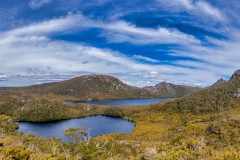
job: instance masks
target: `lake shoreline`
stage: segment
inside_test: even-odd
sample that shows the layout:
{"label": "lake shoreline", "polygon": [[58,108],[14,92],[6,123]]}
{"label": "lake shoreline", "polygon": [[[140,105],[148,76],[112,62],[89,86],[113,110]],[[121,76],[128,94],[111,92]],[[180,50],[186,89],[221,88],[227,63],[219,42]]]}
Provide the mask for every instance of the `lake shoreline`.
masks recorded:
{"label": "lake shoreline", "polygon": [[16,132],[24,134],[28,134],[45,138],[49,138],[53,137],[59,139],[63,142],[68,142],[69,140],[64,134],[65,130],[71,128],[83,128],[84,131],[92,137],[96,137],[99,136],[113,133],[126,134],[131,134],[133,131],[136,125],[136,123],[122,118],[110,116],[98,115],[93,115],[82,118],[74,118],[66,120],[62,120],[49,122],[44,122],[40,123],[36,122],[19,122],[18,124],[19,126],[17,130],[16,128]]}
{"label": "lake shoreline", "polygon": [[55,122],[64,120],[79,119],[90,117],[103,116],[114,118],[117,118],[127,120],[127,121],[135,123],[135,121],[124,118],[125,117],[111,115],[105,114],[90,114],[92,115],[88,115],[79,117],[65,118],[57,120],[43,121],[28,121],[20,120],[15,122],[19,123],[23,122],[36,123],[42,123]]}
{"label": "lake shoreline", "polygon": [[99,106],[117,106],[121,107],[128,106],[145,106],[150,105],[156,103],[157,103],[174,99],[177,99],[175,98],[167,97],[165,98],[144,98],[132,99],[128,99],[110,100],[106,101],[94,100],[89,101],[75,100],[66,100],[62,103],[69,105],[74,104],[87,104]]}

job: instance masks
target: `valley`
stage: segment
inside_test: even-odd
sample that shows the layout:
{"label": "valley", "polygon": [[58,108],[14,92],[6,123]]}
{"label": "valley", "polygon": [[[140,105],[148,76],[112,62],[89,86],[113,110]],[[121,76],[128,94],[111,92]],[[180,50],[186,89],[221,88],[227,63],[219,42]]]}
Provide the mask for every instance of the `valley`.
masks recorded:
{"label": "valley", "polygon": [[[240,141],[239,115],[240,113],[238,92],[240,85],[239,75],[237,70],[228,82],[219,84],[213,87],[207,88],[180,98],[152,104],[145,106],[102,106],[90,104],[64,104],[63,101],[69,98],[76,98],[76,95],[64,96],[63,92],[55,92],[55,89],[50,92],[48,87],[43,90],[40,86],[34,86],[23,88],[8,88],[1,91],[0,108],[1,117],[0,126],[1,130],[0,149],[0,157],[7,157],[10,159],[110,159],[189,159],[239,159],[240,149],[238,145]],[[102,115],[122,118],[134,122],[135,126],[132,133],[128,134],[124,134],[116,133],[106,134],[80,141],[74,141],[71,143],[65,143],[56,138],[46,139],[35,136],[16,133],[18,126],[16,121],[43,122],[92,116],[93,115]]]}

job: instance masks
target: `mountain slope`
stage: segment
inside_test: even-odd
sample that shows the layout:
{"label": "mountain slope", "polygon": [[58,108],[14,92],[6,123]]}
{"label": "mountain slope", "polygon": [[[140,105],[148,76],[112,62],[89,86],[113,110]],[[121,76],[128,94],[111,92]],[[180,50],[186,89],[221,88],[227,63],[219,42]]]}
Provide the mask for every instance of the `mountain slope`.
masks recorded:
{"label": "mountain slope", "polygon": [[52,93],[57,95],[70,96],[77,97],[84,100],[91,99],[105,100],[110,99],[123,99],[136,98],[140,97],[141,98],[147,96],[141,90],[140,88],[136,87],[130,86],[122,82],[118,79],[114,77],[105,75],[88,75],[86,76],[82,76],[78,77],[68,80],[60,82],[38,85],[31,86],[24,88],[26,90],[35,93]]}
{"label": "mountain slope", "polygon": [[152,95],[156,97],[181,97],[189,94],[194,93],[201,90],[203,88],[198,87],[194,87],[181,85],[177,85],[170,83],[163,82],[154,86],[144,87],[143,89],[147,90]]}
{"label": "mountain slope", "polygon": [[240,75],[240,70],[239,70],[234,73],[232,77],[228,82],[217,85],[216,87],[205,89],[199,92],[186,96],[182,98],[165,104],[161,109],[168,110],[168,109],[172,109],[183,112],[202,113],[211,112],[222,111],[226,110],[240,106],[240,79],[239,81]]}

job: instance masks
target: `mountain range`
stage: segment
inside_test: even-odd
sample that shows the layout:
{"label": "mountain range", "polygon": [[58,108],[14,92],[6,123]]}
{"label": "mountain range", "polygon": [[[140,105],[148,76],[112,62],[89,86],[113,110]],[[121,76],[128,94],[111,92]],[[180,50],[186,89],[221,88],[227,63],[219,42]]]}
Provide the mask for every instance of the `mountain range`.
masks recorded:
{"label": "mountain range", "polygon": [[32,94],[47,94],[51,93],[55,95],[64,96],[69,96],[74,97],[79,100],[100,100],[123,99],[146,98],[176,97],[181,97],[201,90],[202,88],[198,87],[194,87],[181,85],[177,85],[170,83],[162,82],[153,86],[149,86],[141,88],[128,85],[124,83],[118,79],[112,76],[106,75],[83,75],[85,76],[80,76],[72,79],[60,82],[47,83],[38,85],[34,85],[26,87],[8,88],[0,88],[0,93],[15,92],[27,93]]}

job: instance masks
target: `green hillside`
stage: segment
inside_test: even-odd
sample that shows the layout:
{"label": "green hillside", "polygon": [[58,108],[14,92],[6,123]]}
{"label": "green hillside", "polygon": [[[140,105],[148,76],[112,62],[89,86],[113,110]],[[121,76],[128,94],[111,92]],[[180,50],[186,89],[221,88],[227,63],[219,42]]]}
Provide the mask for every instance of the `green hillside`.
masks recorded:
{"label": "green hillside", "polygon": [[165,109],[172,109],[178,111],[184,112],[199,113],[204,113],[211,112],[224,111],[232,108],[239,107],[240,103],[239,93],[240,86],[240,82],[239,77],[234,77],[227,82],[222,84],[220,84],[214,87],[206,89],[201,91],[184,97],[175,101],[170,102],[166,104],[166,106],[162,108]]}

